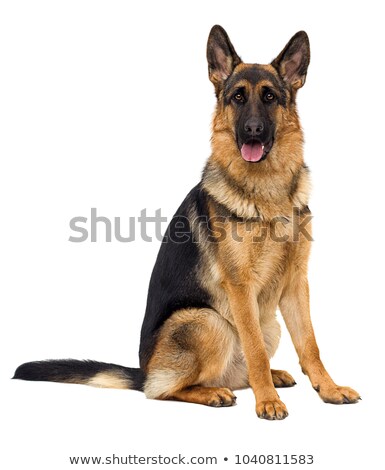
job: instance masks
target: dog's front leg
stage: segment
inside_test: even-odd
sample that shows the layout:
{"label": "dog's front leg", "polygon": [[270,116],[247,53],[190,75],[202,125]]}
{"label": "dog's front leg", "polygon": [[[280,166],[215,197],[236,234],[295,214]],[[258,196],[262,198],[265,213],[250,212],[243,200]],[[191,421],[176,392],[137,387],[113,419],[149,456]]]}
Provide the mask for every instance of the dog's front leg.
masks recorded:
{"label": "dog's front leg", "polygon": [[243,348],[248,369],[249,381],[256,399],[256,412],[259,417],[272,420],[279,419],[284,419],[288,414],[286,407],[275,390],[270,369],[269,359],[266,351],[263,337],[259,321],[259,311],[255,293],[248,285],[243,285],[227,284],[226,288],[234,320],[241,342]]}
{"label": "dog's front leg", "polygon": [[326,370],[320,358],[320,354],[316,341],[310,316],[309,299],[309,290],[307,278],[304,274],[298,274],[288,287],[283,291],[279,306],[289,332],[298,355],[300,364],[304,373],[308,376],[314,389],[318,392],[323,401],[336,404],[349,403],[356,403],[360,397],[358,393],[353,389],[336,385]]}

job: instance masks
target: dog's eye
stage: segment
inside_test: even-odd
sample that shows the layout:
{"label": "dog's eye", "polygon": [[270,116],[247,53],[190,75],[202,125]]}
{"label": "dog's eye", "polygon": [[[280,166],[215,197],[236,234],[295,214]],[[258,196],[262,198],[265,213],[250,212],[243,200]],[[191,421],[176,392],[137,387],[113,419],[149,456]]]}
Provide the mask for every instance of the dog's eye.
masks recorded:
{"label": "dog's eye", "polygon": [[271,92],[267,92],[264,97],[265,99],[265,101],[269,101],[270,102],[274,100],[275,99],[275,95]]}
{"label": "dog's eye", "polygon": [[243,96],[241,93],[236,93],[233,97],[233,99],[237,102],[242,102],[244,101],[244,97]]}

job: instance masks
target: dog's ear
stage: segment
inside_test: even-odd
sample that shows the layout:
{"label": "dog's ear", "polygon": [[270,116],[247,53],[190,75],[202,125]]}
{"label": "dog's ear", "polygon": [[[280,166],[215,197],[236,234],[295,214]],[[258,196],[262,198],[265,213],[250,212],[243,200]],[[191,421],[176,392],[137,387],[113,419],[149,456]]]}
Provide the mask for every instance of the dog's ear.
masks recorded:
{"label": "dog's ear", "polygon": [[241,63],[241,59],[237,54],[225,30],[219,25],[212,26],[209,36],[207,46],[207,57],[209,74],[209,78],[215,87],[217,95],[226,79],[230,76],[236,66]]}
{"label": "dog's ear", "polygon": [[310,60],[310,47],[308,35],[303,30],[295,34],[275,60],[271,63],[276,69],[282,78],[295,89],[299,89],[304,85],[306,78],[307,70]]}

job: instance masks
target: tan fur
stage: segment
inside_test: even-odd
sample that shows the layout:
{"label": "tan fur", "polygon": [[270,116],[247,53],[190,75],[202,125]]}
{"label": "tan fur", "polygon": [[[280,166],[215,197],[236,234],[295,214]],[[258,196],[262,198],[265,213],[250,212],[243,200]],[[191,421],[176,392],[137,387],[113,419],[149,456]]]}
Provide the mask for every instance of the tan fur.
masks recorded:
{"label": "tan fur", "polygon": [[103,388],[124,389],[128,389],[132,388],[131,381],[125,376],[117,371],[109,371],[105,372],[101,372],[96,374],[95,376],[88,380],[86,384],[91,386]]}
{"label": "tan fur", "polygon": [[238,389],[248,386],[246,369],[243,363],[243,358],[237,333],[232,324],[225,319],[214,310],[206,309],[185,309],[174,313],[171,318],[166,321],[158,340],[157,346],[148,366],[148,374],[144,390],[147,397],[152,398],[167,398],[174,395],[174,392],[193,385],[217,386],[232,387],[236,384]]}

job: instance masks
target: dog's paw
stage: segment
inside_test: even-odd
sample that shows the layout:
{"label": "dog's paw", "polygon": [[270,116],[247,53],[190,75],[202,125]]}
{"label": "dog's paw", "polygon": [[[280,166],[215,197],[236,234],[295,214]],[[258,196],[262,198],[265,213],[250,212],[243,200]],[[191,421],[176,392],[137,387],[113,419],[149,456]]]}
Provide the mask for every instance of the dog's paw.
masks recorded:
{"label": "dog's paw", "polygon": [[236,404],[236,397],[230,389],[224,388],[213,388],[208,392],[207,397],[207,405],[214,407],[225,407],[232,406]]}
{"label": "dog's paw", "polygon": [[278,388],[292,387],[292,386],[296,385],[296,383],[294,379],[288,372],[281,370],[275,370],[271,369],[272,379],[275,387]]}
{"label": "dog's paw", "polygon": [[320,397],[325,403],[338,404],[346,404],[357,403],[361,398],[358,392],[348,387],[337,386],[333,387],[324,387],[315,386],[314,388],[318,393]]}
{"label": "dog's paw", "polygon": [[288,412],[286,407],[284,403],[278,399],[273,400],[257,401],[256,408],[256,412],[259,418],[270,420],[280,420],[284,419],[288,416]]}

